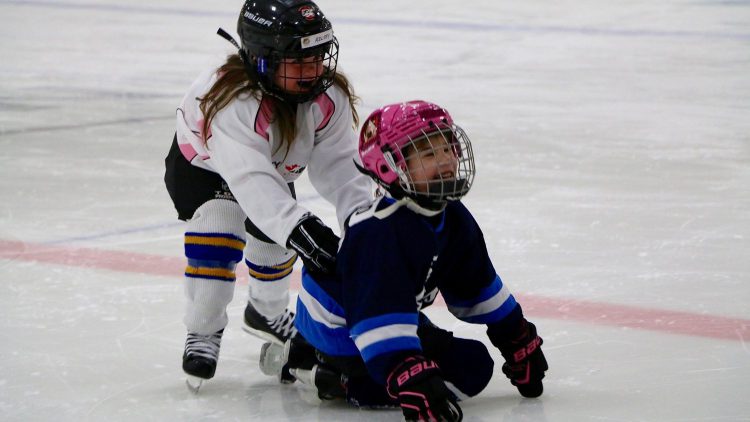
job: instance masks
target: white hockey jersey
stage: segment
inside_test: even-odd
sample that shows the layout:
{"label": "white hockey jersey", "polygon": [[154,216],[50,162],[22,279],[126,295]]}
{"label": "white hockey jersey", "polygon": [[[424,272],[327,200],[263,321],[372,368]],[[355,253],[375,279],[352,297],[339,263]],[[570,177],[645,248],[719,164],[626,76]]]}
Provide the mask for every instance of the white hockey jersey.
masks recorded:
{"label": "white hockey jersey", "polygon": [[194,82],[177,110],[176,123],[177,142],[184,157],[194,165],[219,174],[224,180],[248,218],[266,235],[280,245],[285,245],[290,233],[302,216],[309,211],[299,205],[291,195],[287,183],[295,181],[306,168],[312,184],[321,196],[334,205],[341,229],[345,220],[355,209],[372,201],[372,180],[357,170],[352,160],[358,160],[356,135],[352,128],[353,121],[347,95],[335,85],[313,100],[298,105],[296,115],[297,135],[290,149],[281,144],[280,133],[276,125],[270,123],[271,118],[268,100],[259,101],[249,95],[241,95],[216,114],[211,124],[206,145],[202,137],[203,116],[199,108],[199,100],[218,79],[215,70],[203,74]]}

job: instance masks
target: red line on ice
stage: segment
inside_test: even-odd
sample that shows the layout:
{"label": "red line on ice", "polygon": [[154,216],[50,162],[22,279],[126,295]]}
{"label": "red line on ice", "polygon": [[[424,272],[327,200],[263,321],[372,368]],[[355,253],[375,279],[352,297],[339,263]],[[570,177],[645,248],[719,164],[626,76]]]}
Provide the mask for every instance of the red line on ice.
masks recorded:
{"label": "red line on ice", "polygon": [[[741,341],[750,340],[750,320],[687,312],[644,308],[627,305],[548,297],[536,295],[521,295],[515,294],[516,298],[522,303],[525,313],[534,317],[576,321],[595,324],[649,330],[684,335],[717,339]],[[170,277],[177,277],[184,273],[185,259],[181,257],[164,256],[142,253],[28,243],[17,241],[0,240],[0,259],[26,261],[69,266]],[[299,272],[295,271],[292,283],[293,289],[299,290]],[[246,271],[239,270],[238,277],[240,282],[247,282]],[[445,305],[439,297],[440,304]]]}

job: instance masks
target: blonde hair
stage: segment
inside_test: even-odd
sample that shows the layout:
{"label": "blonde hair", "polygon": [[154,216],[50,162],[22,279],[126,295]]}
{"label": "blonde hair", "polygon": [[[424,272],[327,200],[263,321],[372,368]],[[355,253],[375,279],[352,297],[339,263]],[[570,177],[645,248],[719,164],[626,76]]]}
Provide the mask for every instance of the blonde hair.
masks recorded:
{"label": "blonde hair", "polygon": [[[257,80],[251,80],[238,53],[228,56],[225,63],[217,69],[218,79],[204,96],[199,99],[200,110],[204,117],[202,131],[205,144],[213,118],[217,113],[242,94],[249,94],[260,102],[264,94]],[[282,144],[286,146],[288,151],[297,133],[295,121],[296,113],[296,104],[291,105],[284,101],[272,101],[271,123],[276,123],[280,131]],[[360,100],[355,94],[348,78],[340,72],[336,72],[334,76],[334,84],[343,90],[347,95],[353,118],[353,124],[355,131],[360,120],[354,105]]]}

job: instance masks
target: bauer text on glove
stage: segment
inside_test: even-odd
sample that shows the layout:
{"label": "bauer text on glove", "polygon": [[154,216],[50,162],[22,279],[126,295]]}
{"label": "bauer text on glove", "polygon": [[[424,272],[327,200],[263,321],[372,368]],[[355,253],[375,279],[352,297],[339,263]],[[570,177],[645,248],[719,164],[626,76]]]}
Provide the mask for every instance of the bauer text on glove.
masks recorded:
{"label": "bauer text on glove", "polygon": [[505,360],[502,370],[523,397],[537,397],[542,394],[544,373],[549,367],[541,348],[543,341],[538,335],[534,324],[521,317],[518,326],[508,338],[499,338],[491,333],[491,327],[488,331],[491,341],[500,351]]}
{"label": "bauer text on glove", "polygon": [[462,413],[453,395],[446,387],[439,369],[434,361],[425,359],[422,355],[415,355],[407,358],[396,366],[389,375],[386,383],[388,394],[393,398],[398,400],[406,421],[461,421]]}

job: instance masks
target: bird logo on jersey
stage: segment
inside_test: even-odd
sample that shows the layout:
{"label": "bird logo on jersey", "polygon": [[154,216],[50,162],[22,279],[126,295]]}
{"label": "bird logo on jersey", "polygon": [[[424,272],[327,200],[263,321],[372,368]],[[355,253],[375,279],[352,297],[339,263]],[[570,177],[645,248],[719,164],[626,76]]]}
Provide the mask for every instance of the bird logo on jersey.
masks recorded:
{"label": "bird logo on jersey", "polygon": [[305,166],[301,166],[298,164],[294,164],[292,165],[285,165],[285,170],[289,173],[297,174],[301,174],[305,169],[306,168]]}

